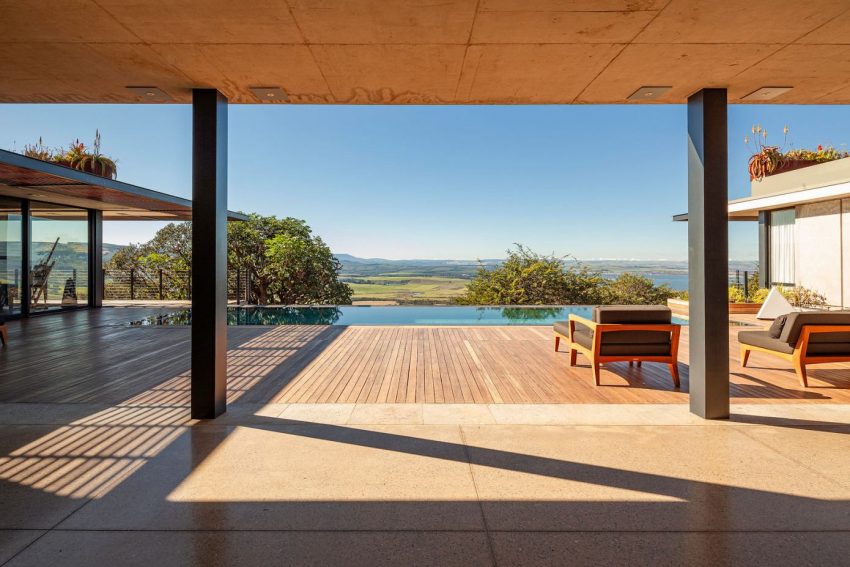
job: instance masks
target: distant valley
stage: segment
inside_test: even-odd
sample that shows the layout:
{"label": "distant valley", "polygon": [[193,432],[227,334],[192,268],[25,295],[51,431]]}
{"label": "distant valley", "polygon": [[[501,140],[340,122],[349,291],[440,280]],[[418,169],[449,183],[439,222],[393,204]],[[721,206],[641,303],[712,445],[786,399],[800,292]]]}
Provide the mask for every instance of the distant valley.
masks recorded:
{"label": "distant valley", "polygon": [[[341,279],[354,288],[354,302],[449,303],[456,297],[464,293],[466,285],[480,267],[495,268],[501,263],[502,259],[466,260],[432,260],[418,259],[392,260],[376,258],[361,258],[344,253],[335,255],[342,265]],[[580,260],[581,264],[612,278],[624,272],[639,274],[650,278],[658,284],[666,284],[675,290],[685,290],[688,286],[688,270],[686,261],[646,260]],[[734,278],[736,272],[753,271],[757,269],[757,263],[752,261],[730,261],[730,279]]]}
{"label": "distant valley", "polygon": [[[463,294],[468,283],[482,264],[486,269],[494,268],[501,264],[502,259],[464,260],[415,259],[394,260],[377,258],[362,258],[344,253],[335,254],[342,266],[340,277],[353,288],[355,303],[396,304],[444,304]],[[612,278],[624,272],[629,272],[644,275],[659,284],[665,283],[675,290],[683,290],[688,288],[687,261],[649,260],[580,260],[581,264]],[[73,258],[80,266],[84,266],[84,246],[71,244],[65,250],[61,245],[57,255],[66,260],[64,264]],[[755,261],[730,261],[730,279],[734,279],[736,270],[743,276],[743,272],[758,269]],[[110,258],[123,246],[104,243],[104,261]],[[46,252],[49,243],[39,243],[34,246],[36,252]]]}

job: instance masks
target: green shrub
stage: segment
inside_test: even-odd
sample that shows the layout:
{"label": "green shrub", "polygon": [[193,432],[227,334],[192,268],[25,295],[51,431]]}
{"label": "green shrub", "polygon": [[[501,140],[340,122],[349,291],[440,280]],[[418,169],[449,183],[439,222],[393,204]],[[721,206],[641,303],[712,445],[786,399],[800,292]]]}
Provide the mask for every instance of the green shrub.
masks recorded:
{"label": "green shrub", "polygon": [[828,305],[825,296],[816,291],[800,286],[796,286],[791,288],[785,288],[779,287],[780,291],[793,306],[798,307],[822,307]]}
{"label": "green shrub", "polygon": [[728,291],[728,299],[730,303],[745,303],[745,297],[742,289],[738,287],[734,286],[729,286]]}
{"label": "green shrub", "polygon": [[764,303],[768,294],[770,290],[766,288],[759,288],[752,292],[751,293],[750,298],[751,302],[756,303]]}
{"label": "green shrub", "polygon": [[468,285],[465,294],[456,300],[457,303],[471,305],[552,305],[587,304],[663,304],[675,293],[666,285],[656,286],[648,277],[626,273],[620,274],[616,279],[606,279],[601,272],[595,271],[576,261],[568,261],[568,257],[560,257],[540,255],[517,243],[514,249],[507,251],[507,258],[502,264],[495,268],[482,265]]}
{"label": "green shrub", "polygon": [[656,285],[649,277],[628,273],[622,273],[615,279],[607,281],[603,288],[603,302],[608,304],[623,305],[637,304],[648,305],[661,305],[666,304],[666,300],[675,294],[666,284]]}

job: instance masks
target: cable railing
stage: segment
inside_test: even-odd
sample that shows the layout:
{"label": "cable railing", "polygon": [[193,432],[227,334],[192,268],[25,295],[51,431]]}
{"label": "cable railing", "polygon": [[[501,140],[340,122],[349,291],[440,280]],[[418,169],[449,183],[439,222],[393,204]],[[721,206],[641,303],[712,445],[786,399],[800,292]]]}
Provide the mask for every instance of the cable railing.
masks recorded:
{"label": "cable railing", "polygon": [[745,302],[750,301],[750,290],[753,280],[758,281],[759,275],[758,271],[736,270],[729,273],[729,287],[738,289],[742,292]]}
{"label": "cable railing", "polygon": [[[104,300],[125,300],[134,301],[147,300],[160,301],[191,300],[192,294],[191,270],[135,269],[119,270],[106,268],[103,272]],[[245,270],[228,270],[227,279],[227,291],[228,301],[248,302],[249,276]]]}

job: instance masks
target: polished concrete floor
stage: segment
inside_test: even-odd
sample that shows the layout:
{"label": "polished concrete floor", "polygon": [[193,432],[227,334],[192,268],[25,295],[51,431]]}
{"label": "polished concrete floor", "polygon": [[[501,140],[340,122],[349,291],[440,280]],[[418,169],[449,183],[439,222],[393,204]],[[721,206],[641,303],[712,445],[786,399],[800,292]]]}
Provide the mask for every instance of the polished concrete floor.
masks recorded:
{"label": "polished concrete floor", "polygon": [[11,565],[680,565],[838,565],[850,562],[850,407],[839,405],[736,405],[732,421],[706,422],[693,417],[683,405],[433,405],[233,404],[227,415],[213,422],[192,422],[183,405],[138,398],[117,405],[0,403],[0,563]]}

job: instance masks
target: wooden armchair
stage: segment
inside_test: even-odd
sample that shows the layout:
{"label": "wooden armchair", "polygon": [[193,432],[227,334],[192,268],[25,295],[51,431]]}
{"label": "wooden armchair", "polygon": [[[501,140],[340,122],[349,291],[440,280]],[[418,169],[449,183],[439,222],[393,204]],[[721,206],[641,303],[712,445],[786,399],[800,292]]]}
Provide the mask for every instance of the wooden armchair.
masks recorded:
{"label": "wooden armchair", "polygon": [[751,351],[763,352],[791,361],[802,386],[807,387],[808,383],[806,366],[812,364],[850,361],[850,311],[835,311],[833,312],[796,312],[778,317],[769,330],[744,331],[738,332],[741,366],[746,367]]}
{"label": "wooden armchair", "polygon": [[680,384],[677,361],[681,325],[671,323],[672,315],[669,308],[662,306],[601,306],[594,309],[593,320],[570,314],[568,322],[555,322],[554,327],[556,352],[562,338],[568,340],[570,352],[570,365],[574,367],[579,351],[591,361],[596,386],[600,385],[600,363],[626,361],[630,363],[655,362],[664,363],[669,366],[674,385],[678,388]]}

